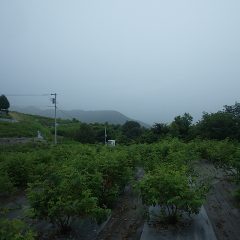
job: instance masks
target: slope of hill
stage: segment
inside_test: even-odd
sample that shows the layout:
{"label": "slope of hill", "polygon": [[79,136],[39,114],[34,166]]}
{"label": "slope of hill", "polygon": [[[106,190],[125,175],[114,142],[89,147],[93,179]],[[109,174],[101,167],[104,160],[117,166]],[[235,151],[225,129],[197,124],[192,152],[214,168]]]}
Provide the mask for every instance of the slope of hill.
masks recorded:
{"label": "slope of hill", "polygon": [[13,119],[10,121],[0,121],[0,138],[9,137],[35,137],[37,136],[37,132],[39,131],[43,134],[44,138],[50,138],[51,136],[50,128],[53,124],[53,119],[44,118],[36,116],[31,115],[27,115],[20,113],[14,112],[10,112],[9,118],[10,117]]}
{"label": "slope of hill", "polygon": [[[107,122],[110,124],[123,124],[127,121],[132,120],[134,120],[129,118],[121,113],[117,111],[109,110],[94,111],[74,110],[62,111],[64,110],[58,110],[57,114],[58,118],[66,119],[70,119],[75,118],[82,122],[89,123],[103,123]],[[28,114],[32,114],[37,115],[48,117],[54,117],[54,113],[53,109],[48,109],[44,110],[34,107],[20,107],[14,106],[10,108],[12,110]],[[148,128],[149,126],[148,124],[138,121],[141,125]]]}

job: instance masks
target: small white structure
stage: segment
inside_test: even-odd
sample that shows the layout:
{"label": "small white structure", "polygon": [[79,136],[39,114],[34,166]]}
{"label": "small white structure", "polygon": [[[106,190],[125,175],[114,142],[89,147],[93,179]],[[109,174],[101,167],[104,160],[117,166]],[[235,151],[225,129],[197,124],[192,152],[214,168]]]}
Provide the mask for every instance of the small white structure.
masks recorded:
{"label": "small white structure", "polygon": [[116,145],[116,140],[108,140],[107,143],[108,146],[115,147]]}
{"label": "small white structure", "polygon": [[42,140],[43,138],[43,136],[42,136],[40,131],[38,129],[37,134],[37,139]]}

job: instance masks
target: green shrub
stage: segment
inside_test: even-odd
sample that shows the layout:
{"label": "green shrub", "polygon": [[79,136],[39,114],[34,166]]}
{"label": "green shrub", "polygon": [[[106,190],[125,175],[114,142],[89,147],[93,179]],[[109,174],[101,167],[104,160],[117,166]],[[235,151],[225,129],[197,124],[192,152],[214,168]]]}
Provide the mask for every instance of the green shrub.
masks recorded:
{"label": "green shrub", "polygon": [[0,219],[0,239],[3,240],[34,240],[36,236],[36,234],[28,227],[26,225],[23,221],[16,219],[14,220]]}
{"label": "green shrub", "polygon": [[6,172],[0,171],[0,196],[7,196],[13,193],[15,189],[12,182],[11,181],[9,177]]}
{"label": "green shrub", "polygon": [[47,220],[57,225],[62,232],[67,232],[70,228],[70,224],[74,217],[92,217],[96,219],[101,218],[109,213],[109,210],[98,207],[98,199],[93,195],[91,191],[88,187],[87,177],[82,174],[75,169],[74,168],[65,166],[65,167],[58,171],[53,173],[47,180],[30,184],[28,190],[28,198],[30,202],[34,214],[36,218],[43,219]]}
{"label": "green shrub", "polygon": [[14,186],[19,187],[26,187],[26,186],[30,179],[30,175],[34,174],[33,173],[32,168],[32,163],[30,159],[29,158],[28,154],[23,154],[19,153],[17,154],[12,154],[8,156],[6,156],[6,158],[4,162],[2,162],[2,167],[6,172]]}
{"label": "green shrub", "polygon": [[231,168],[236,157],[237,146],[236,143],[233,143],[227,139],[225,140],[220,141],[214,140],[197,140],[193,143],[194,142],[191,143],[192,147],[196,149],[197,152],[199,152],[201,158],[204,159],[210,160],[212,162],[216,165],[221,166],[219,167]]}
{"label": "green shrub", "polygon": [[176,222],[178,218],[182,212],[186,212],[190,214],[197,214],[200,208],[203,203],[205,194],[205,187],[201,186],[197,186],[197,184],[192,177],[188,175],[188,171],[186,167],[183,166],[180,168],[173,165],[167,165],[163,164],[156,169],[146,174],[140,182],[139,185],[141,191],[142,199],[145,204],[154,206],[158,205],[161,207],[163,216],[165,220],[172,222]]}

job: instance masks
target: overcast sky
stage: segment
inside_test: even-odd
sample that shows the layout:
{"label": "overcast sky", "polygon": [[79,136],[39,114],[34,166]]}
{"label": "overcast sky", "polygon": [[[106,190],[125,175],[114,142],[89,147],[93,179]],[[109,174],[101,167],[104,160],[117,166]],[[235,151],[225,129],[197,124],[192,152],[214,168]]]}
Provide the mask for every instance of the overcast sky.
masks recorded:
{"label": "overcast sky", "polygon": [[[54,92],[59,94],[58,98],[59,106],[63,109],[104,110],[117,110],[130,117],[150,123],[157,122],[167,122],[173,120],[174,116],[188,112],[198,121],[203,111],[212,112],[222,109],[223,104],[231,105],[240,100],[240,0],[110,0],[0,0],[0,94],[42,94]],[[36,97],[16,97],[8,96],[12,105],[29,105],[47,107],[50,103],[48,96]]]}

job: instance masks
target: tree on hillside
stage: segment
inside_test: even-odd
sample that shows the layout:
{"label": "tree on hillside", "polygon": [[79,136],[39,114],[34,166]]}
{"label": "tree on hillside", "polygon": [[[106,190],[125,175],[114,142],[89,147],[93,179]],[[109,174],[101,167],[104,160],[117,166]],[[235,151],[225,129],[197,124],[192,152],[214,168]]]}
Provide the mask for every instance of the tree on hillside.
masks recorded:
{"label": "tree on hillside", "polygon": [[225,105],[223,110],[215,113],[208,113],[204,112],[202,118],[195,126],[196,134],[194,135],[209,139],[213,139],[222,140],[226,138],[235,139],[239,139],[240,135],[240,103],[236,102],[235,104],[230,106],[226,105]]}
{"label": "tree on hillside", "polygon": [[184,115],[183,116],[179,116],[175,117],[173,122],[171,124],[170,129],[172,135],[177,137],[186,138],[188,135],[190,127],[192,123],[193,117],[188,113],[184,113]]}
{"label": "tree on hillside", "polygon": [[222,140],[226,138],[238,139],[240,135],[240,128],[239,130],[240,123],[240,119],[235,117],[234,114],[225,112],[219,112],[215,113],[204,113],[201,120],[196,126],[198,131],[198,135],[204,138]]}
{"label": "tree on hillside", "polygon": [[6,96],[5,95],[1,95],[0,98],[0,111],[6,111],[7,114],[8,112],[8,110],[10,106],[10,104]]}
{"label": "tree on hillside", "polygon": [[141,126],[138,122],[134,121],[128,121],[124,124],[123,124],[122,128],[122,132],[124,136],[125,136],[129,139],[133,140],[140,136],[142,132]]}
{"label": "tree on hillside", "polygon": [[149,143],[147,144],[153,143],[158,141],[160,137],[159,135],[153,133],[152,129],[144,129],[140,137],[139,138],[138,143]]}
{"label": "tree on hillside", "polygon": [[79,128],[75,135],[75,139],[80,142],[83,143],[89,143],[91,144],[95,142],[96,141],[95,137],[95,133],[91,125],[84,123],[82,123]]}
{"label": "tree on hillside", "polygon": [[235,104],[231,106],[225,105],[224,108],[223,112],[232,114],[236,117],[240,118],[240,103],[236,102]]}
{"label": "tree on hillside", "polygon": [[169,126],[167,124],[163,123],[155,123],[151,129],[151,130],[154,134],[161,135],[166,135],[169,131]]}

